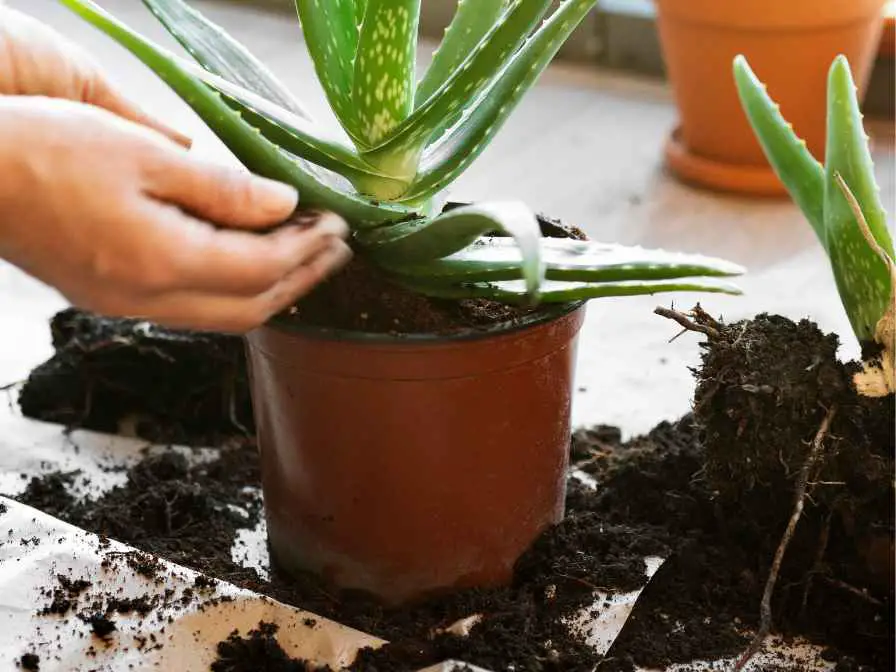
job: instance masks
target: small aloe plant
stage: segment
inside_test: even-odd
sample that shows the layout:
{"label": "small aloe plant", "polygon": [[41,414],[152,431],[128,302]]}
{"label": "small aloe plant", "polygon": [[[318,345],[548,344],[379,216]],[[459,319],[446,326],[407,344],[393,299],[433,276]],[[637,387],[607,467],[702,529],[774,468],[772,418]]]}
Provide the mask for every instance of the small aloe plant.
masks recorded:
{"label": "small aloe plant", "polygon": [[418,78],[416,58],[420,0],[296,0],[297,11],[318,79],[345,137],[328,134],[274,75],[239,42],[182,0],[144,0],[144,4],[199,64],[186,60],[145,39],[90,0],[58,0],[120,43],[146,64],[184,100],[249,170],[296,186],[303,205],[334,211],[349,222],[357,248],[399,283],[420,293],[447,298],[484,297],[508,302],[565,301],[669,291],[739,292],[735,286],[717,279],[742,273],[741,267],[719,259],[583,241],[543,239],[536,216],[521,202],[477,203],[442,212],[443,192],[481,153],[596,0],[566,0],[547,16],[553,0],[461,0],[451,23],[427,70]]}
{"label": "small aloe plant", "polygon": [[894,276],[894,249],[872,164],[868,137],[863,126],[857,92],[847,59],[841,55],[833,62],[828,77],[826,154],[823,165],[811,155],[804,141],[798,137],[742,55],[734,60],[734,76],[744,110],[772,166],[811,225],[829,258],[841,300],[856,337],[863,346],[875,343],[862,371],[854,377],[858,391],[868,396],[884,396],[894,392],[894,310],[896,306],[896,280]]}

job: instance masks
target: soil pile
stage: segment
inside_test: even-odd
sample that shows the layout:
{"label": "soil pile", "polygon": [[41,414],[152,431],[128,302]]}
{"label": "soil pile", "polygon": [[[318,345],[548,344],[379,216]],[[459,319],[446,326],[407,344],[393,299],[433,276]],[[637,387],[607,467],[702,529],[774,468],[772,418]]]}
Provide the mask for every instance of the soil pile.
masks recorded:
{"label": "soil pile", "polygon": [[217,445],[233,435],[250,435],[254,430],[242,339],[234,336],[168,330],[141,320],[106,319],[75,309],[67,309],[56,315],[50,324],[55,355],[32,372],[20,391],[19,404],[25,415],[36,419],[105,432],[119,433],[125,423],[133,425],[129,431],[150,441],[180,443],[191,445]]}
{"label": "soil pile", "polygon": [[[740,653],[758,622],[758,608],[770,562],[792,505],[792,479],[785,479],[772,496],[743,497],[720,491],[707,468],[706,440],[730,401],[723,402],[730,386],[747,386],[744,405],[731,405],[732,413],[778,413],[777,402],[765,407],[761,379],[728,381],[723,365],[699,384],[719,383],[695,414],[674,423],[662,423],[647,435],[622,443],[617,429],[600,427],[575,433],[571,459],[599,482],[596,492],[570,479],[567,520],[545,534],[519,562],[513,584],[501,590],[470,591],[392,612],[360,595],[340,592],[310,576],[288,581],[274,571],[270,582],[231,561],[231,547],[240,528],[253,526],[260,518],[257,456],[250,440],[225,448],[216,462],[190,467],[176,454],[151,455],[129,472],[127,484],[92,502],[76,502],[65,494],[68,475],[52,474],[32,481],[21,500],[82,527],[114,538],[392,641],[384,650],[363,652],[354,670],[409,670],[453,657],[490,669],[545,670],[633,670],[635,665],[659,668],[675,663]],[[774,602],[776,632],[805,636],[830,648],[824,656],[838,661],[838,670],[893,670],[893,590],[868,581],[867,565],[853,531],[873,528],[892,541],[892,506],[882,517],[869,501],[892,501],[892,489],[862,500],[863,521],[848,527],[825,497],[811,500],[786,557]],[[591,603],[595,587],[622,593],[640,584],[648,554],[668,558],[643,593],[625,629],[608,655],[602,660],[565,623],[572,614],[602,607]],[[280,669],[295,669],[270,646],[274,634],[261,626],[255,633],[233,635],[219,648],[221,670],[262,668],[261,659]],[[834,424],[838,455],[848,454],[854,443],[892,465],[893,435],[888,424],[868,421],[858,434]],[[835,348],[823,337],[816,353],[806,355],[819,371],[827,370]],[[482,615],[469,637],[459,638],[443,631],[459,619]],[[802,426],[801,441],[818,429],[815,414]],[[746,429],[725,435],[727,443],[750,440]],[[770,359],[749,359],[748,365],[773,370]],[[799,433],[794,416],[776,427]],[[841,395],[837,402],[845,419],[850,400]],[[892,420],[893,397],[881,402]],[[766,486],[766,480],[756,478],[750,493]],[[785,334],[808,327],[788,323]],[[707,359],[719,354],[708,344]]]}

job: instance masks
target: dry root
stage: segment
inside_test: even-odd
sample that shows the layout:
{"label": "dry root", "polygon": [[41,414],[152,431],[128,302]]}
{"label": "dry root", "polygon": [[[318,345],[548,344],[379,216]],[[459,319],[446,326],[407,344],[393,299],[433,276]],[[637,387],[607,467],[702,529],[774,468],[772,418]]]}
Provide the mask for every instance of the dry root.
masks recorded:
{"label": "dry root", "polygon": [[702,333],[706,335],[711,339],[717,339],[720,335],[723,325],[706,313],[698,303],[689,313],[683,313],[670,309],[662,307],[655,308],[654,313],[658,315],[674,321],[681,325],[684,329],[675,338],[688,331]]}
{"label": "dry root", "polygon": [[735,665],[734,672],[740,672],[746,665],[761,649],[771,630],[772,624],[772,612],[771,603],[783,560],[803,512],[807,495],[808,484],[813,470],[822,454],[822,446],[837,410],[836,404],[828,410],[813,440],[810,452],[801,468],[794,493],[795,497],[793,511],[777,548],[764,589],[760,607],[760,626],[750,645]]}

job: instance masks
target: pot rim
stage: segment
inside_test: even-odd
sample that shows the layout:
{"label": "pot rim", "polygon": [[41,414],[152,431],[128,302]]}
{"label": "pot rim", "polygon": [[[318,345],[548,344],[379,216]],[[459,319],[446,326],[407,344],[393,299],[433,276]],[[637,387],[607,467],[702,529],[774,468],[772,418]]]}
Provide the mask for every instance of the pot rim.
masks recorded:
{"label": "pot rim", "polygon": [[497,323],[481,328],[470,328],[443,334],[429,332],[425,333],[381,333],[357,331],[300,324],[288,321],[288,316],[283,314],[276,315],[261,327],[273,329],[282,333],[329,341],[350,341],[368,344],[439,344],[451,342],[478,341],[500,335],[521,331],[553,321],[570,314],[583,307],[589,300],[581,300],[563,303],[543,305],[534,312],[517,319]]}

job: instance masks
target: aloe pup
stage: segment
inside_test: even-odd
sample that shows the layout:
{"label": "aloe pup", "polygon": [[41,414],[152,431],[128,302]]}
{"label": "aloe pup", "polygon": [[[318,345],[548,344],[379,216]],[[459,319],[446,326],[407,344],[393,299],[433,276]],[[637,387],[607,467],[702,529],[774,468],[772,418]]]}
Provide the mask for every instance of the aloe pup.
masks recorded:
{"label": "aloe pup", "polygon": [[[839,339],[806,320],[795,323],[781,316],[758,315],[753,319],[725,326],[697,308],[692,328],[707,334],[694,397],[694,416],[706,454],[701,473],[730,517],[768,533],[784,528],[775,550],[765,547],[770,563],[760,606],[760,622],[752,642],[733,668],[740,671],[762,648],[773,626],[773,614],[785,626],[794,626],[793,601],[776,602],[775,587],[779,581],[802,590],[802,609],[812,602],[816,576],[837,576],[850,561],[863,570],[852,572],[845,584],[854,592],[892,597],[893,542],[893,321],[894,303],[893,244],[875,180],[855,87],[846,58],[838,57],[831,66],[828,81],[826,154],[823,164],[812,156],[742,56],[734,60],[734,76],[743,108],[770,162],[814,230],[828,256],[843,306],[864,352],[863,368],[837,359]],[[796,547],[815,563],[785,558],[791,545]]]}
{"label": "aloe pup", "polygon": [[296,7],[318,80],[346,137],[331,137],[309,115],[302,104],[246,48],[182,0],[143,0],[145,4],[202,67],[180,58],[137,34],[90,0],[58,0],[117,41],[158,74],[191,107],[249,170],[297,186],[303,205],[335,211],[351,224],[357,249],[400,284],[417,292],[444,298],[484,297],[509,302],[555,302],[671,291],[739,292],[736,287],[713,278],[736,275],[743,270],[723,260],[572,240],[543,241],[535,215],[519,202],[480,203],[442,213],[443,192],[483,151],[577,25],[595,5],[597,0],[566,0],[549,15],[550,0],[462,0],[429,68],[419,74],[416,59],[420,0],[297,0]]}
{"label": "aloe pup", "polygon": [[863,370],[853,378],[858,391],[866,396],[885,396],[894,392],[894,306],[896,285],[893,268],[894,248],[874,175],[867,134],[864,129],[857,94],[847,59],[841,55],[834,61],[829,72],[826,155],[822,165],[809,151],[750,68],[745,58],[740,56],[734,62],[734,75],[744,110],[772,166],[811,225],[828,256],[840,296],[856,337],[867,354]]}

